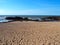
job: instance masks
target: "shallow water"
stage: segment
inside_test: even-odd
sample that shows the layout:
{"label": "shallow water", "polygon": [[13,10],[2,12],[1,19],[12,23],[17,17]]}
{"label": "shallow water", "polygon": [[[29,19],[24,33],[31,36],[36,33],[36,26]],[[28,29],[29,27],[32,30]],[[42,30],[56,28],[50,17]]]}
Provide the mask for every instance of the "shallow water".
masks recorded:
{"label": "shallow water", "polygon": [[4,19],[7,17],[5,16],[0,16],[0,23],[4,22],[8,22],[9,20]]}

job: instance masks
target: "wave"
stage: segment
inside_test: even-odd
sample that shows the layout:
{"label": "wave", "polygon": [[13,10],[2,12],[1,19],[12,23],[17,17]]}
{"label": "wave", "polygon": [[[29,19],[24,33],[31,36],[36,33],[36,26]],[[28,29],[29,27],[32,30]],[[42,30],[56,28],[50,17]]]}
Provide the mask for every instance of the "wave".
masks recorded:
{"label": "wave", "polygon": [[0,23],[4,22],[8,22],[9,20],[4,19],[7,17],[3,16],[0,16]]}

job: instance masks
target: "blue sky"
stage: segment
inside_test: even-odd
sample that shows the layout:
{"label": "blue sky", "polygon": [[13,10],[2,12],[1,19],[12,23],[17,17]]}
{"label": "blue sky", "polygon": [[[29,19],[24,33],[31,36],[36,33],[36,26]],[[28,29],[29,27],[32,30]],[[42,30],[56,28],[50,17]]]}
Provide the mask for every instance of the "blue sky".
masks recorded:
{"label": "blue sky", "polygon": [[0,15],[60,15],[60,0],[0,0]]}

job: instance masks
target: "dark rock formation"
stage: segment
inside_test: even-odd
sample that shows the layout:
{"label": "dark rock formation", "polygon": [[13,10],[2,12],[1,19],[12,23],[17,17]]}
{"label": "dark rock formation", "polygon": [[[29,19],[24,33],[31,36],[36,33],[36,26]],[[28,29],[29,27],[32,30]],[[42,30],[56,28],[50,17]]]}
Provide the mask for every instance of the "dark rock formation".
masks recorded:
{"label": "dark rock formation", "polygon": [[26,17],[25,16],[24,21],[29,21],[28,17]]}
{"label": "dark rock formation", "polygon": [[16,17],[18,16],[14,17],[6,17],[7,20],[19,21],[22,21],[24,19],[21,17]]}
{"label": "dark rock formation", "polygon": [[46,17],[48,16],[38,19],[34,19],[26,17],[22,18],[24,17],[20,17],[16,16],[14,17],[6,17],[6,20],[17,21],[42,21],[40,22],[45,21],[60,21],[60,17],[56,16],[50,16]]}
{"label": "dark rock formation", "polygon": [[45,17],[41,19],[44,21],[60,21],[60,17],[54,16],[48,16],[50,17]]}

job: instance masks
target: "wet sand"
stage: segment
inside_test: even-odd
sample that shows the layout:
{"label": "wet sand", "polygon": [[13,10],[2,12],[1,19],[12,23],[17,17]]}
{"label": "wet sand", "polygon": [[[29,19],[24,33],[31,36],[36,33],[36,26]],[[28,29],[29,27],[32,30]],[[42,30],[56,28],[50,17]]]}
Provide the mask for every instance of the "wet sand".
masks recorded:
{"label": "wet sand", "polygon": [[1,23],[0,26],[0,45],[60,45],[60,22],[12,22],[8,23]]}

